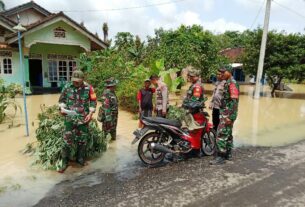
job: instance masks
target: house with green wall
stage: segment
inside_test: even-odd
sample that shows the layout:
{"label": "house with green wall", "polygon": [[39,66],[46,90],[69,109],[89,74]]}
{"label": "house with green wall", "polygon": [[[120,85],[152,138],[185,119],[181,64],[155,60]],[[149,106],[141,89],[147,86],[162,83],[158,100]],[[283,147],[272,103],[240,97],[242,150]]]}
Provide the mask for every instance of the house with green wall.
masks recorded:
{"label": "house with green wall", "polygon": [[21,37],[23,56],[23,68],[25,73],[26,85],[32,89],[43,88],[57,88],[64,82],[71,80],[72,71],[76,69],[79,64],[78,59],[81,53],[104,49],[109,46],[97,36],[85,28],[83,24],[78,23],[66,15],[62,12],[56,13],[52,13],[32,1],[25,4],[6,10],[2,6],[0,13],[0,77],[7,83],[18,83],[22,84],[22,67],[20,67],[18,44],[18,33],[13,29],[18,23],[18,17],[21,24],[27,30],[21,33]]}

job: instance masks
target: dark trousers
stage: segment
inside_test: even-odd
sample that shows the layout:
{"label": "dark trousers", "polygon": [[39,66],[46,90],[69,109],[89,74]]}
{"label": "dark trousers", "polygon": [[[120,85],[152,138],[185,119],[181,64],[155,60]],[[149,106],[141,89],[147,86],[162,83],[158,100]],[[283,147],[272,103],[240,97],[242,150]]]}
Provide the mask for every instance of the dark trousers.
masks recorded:
{"label": "dark trousers", "polygon": [[217,132],[217,130],[220,120],[220,113],[219,109],[213,108],[212,115],[213,127],[216,132]]}
{"label": "dark trousers", "polygon": [[156,116],[158,117],[165,118],[167,118],[165,117],[167,116],[162,114],[162,110],[157,110]]}

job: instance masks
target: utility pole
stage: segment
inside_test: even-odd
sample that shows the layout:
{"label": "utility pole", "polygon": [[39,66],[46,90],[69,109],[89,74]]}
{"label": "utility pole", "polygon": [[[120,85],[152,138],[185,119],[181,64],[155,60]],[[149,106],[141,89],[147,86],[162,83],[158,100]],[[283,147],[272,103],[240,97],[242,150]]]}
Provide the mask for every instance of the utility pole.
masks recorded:
{"label": "utility pole", "polygon": [[19,65],[22,76],[23,86],[23,96],[24,106],[25,118],[26,132],[26,136],[29,136],[29,130],[28,119],[27,108],[26,97],[25,90],[26,86],[25,81],[25,73],[23,65],[23,60],[22,62],[23,57],[22,52],[21,35],[21,32],[25,32],[26,30],[26,28],[25,28],[21,25],[20,20],[19,14],[17,14],[18,25],[13,28],[15,30],[18,32],[18,37],[19,55],[20,65]]}
{"label": "utility pole", "polygon": [[267,0],[266,7],[264,23],[264,26],[262,40],[261,44],[259,60],[257,73],[256,80],[255,92],[254,97],[255,99],[259,99],[260,98],[260,94],[261,82],[263,71],[264,62],[266,46],[268,31],[270,15],[271,5],[271,1],[273,0]]}

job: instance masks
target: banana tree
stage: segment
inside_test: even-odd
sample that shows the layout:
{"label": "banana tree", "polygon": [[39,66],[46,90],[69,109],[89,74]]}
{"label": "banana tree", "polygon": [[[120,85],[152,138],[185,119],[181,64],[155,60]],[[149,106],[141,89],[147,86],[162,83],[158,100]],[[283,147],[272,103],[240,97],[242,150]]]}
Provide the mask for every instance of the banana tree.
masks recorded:
{"label": "banana tree", "polygon": [[179,90],[177,89],[179,85],[184,83],[184,81],[182,77],[177,77],[177,72],[181,71],[180,70],[176,68],[170,68],[172,69],[161,71],[160,70],[159,75],[166,84],[170,92],[176,92]]}

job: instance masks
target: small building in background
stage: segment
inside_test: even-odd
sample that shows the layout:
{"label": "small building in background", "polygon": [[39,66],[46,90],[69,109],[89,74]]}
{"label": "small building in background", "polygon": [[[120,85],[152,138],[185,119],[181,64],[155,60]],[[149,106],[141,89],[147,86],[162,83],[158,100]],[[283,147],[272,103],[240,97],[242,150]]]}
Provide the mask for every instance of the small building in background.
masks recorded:
{"label": "small building in background", "polygon": [[22,35],[23,60],[27,87],[30,87],[35,93],[35,90],[57,88],[65,82],[70,80],[72,72],[79,64],[78,59],[81,53],[108,48],[108,44],[103,41],[96,35],[92,33],[82,25],[73,20],[62,12],[56,13],[52,13],[32,1],[7,10],[0,11],[0,78],[4,79],[6,83],[22,83],[22,72],[19,63],[18,40],[17,32],[12,28],[18,24],[17,16],[19,15],[21,24],[27,29]]}
{"label": "small building in background", "polygon": [[253,76],[249,76],[245,74],[243,69],[243,65],[240,60],[245,50],[244,48],[239,47],[237,48],[228,48],[221,51],[220,50],[220,54],[224,56],[229,59],[230,63],[233,68],[233,75],[235,80],[242,83],[254,83],[254,78]]}

